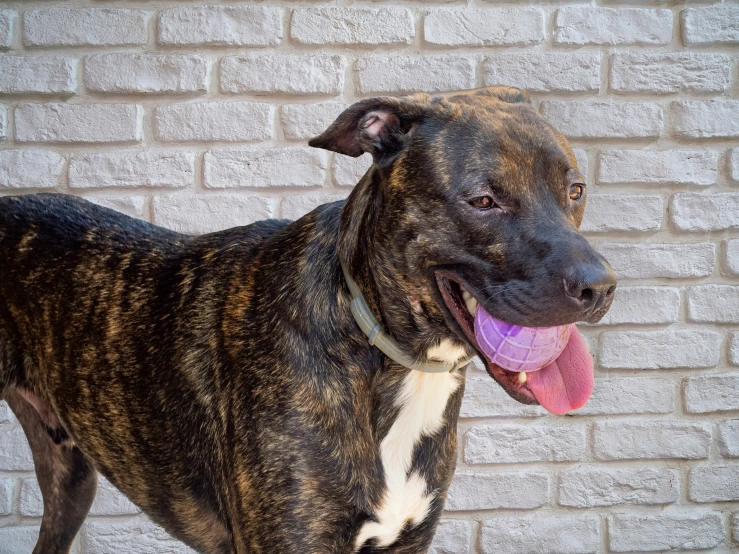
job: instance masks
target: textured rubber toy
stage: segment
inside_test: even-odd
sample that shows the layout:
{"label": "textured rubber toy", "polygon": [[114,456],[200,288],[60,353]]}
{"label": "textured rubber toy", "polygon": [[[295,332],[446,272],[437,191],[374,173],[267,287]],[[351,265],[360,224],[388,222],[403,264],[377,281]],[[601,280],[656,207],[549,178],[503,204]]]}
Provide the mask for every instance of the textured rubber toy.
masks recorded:
{"label": "textured rubber toy", "polygon": [[571,331],[571,325],[567,325],[552,327],[523,327],[510,324],[495,318],[479,306],[475,316],[474,326],[476,339],[481,349],[489,360],[504,369],[517,372],[532,372],[541,369],[556,360],[567,346]]}

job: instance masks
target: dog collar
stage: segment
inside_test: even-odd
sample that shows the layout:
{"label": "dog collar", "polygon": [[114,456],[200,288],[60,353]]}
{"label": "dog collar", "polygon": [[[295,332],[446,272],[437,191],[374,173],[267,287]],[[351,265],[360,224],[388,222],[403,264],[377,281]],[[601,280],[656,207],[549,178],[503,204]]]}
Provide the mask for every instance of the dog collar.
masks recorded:
{"label": "dog collar", "polygon": [[392,360],[410,369],[431,373],[444,373],[451,372],[464,366],[471,361],[472,357],[466,358],[453,363],[447,362],[421,362],[407,355],[391,337],[383,331],[381,326],[372,313],[360,289],[342,264],[342,271],[352,297],[351,306],[352,315],[362,331],[367,336],[369,344],[376,347]]}

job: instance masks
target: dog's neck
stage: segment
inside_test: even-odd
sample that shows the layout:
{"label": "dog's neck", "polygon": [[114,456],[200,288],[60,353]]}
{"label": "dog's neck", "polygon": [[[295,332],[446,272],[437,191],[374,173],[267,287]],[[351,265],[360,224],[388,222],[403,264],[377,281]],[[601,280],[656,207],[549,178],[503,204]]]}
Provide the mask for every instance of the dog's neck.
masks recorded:
{"label": "dog's neck", "polygon": [[432,457],[450,450],[447,445],[454,440],[460,401],[458,392],[464,381],[464,367],[469,360],[466,350],[443,340],[420,354],[403,348],[385,331],[388,320],[393,322],[395,329],[406,328],[406,337],[413,334],[413,309],[410,303],[388,295],[390,287],[377,286],[389,282],[374,270],[372,264],[377,259],[370,235],[354,238],[363,243],[366,256],[353,256],[353,271],[358,272],[359,284],[340,259],[342,277],[352,298],[351,309],[353,317],[371,347],[378,348],[388,359],[405,368],[405,372],[390,371],[379,376],[375,383],[376,391],[389,390],[391,394],[378,394],[374,407],[379,425],[375,430],[376,436],[381,437],[379,452],[383,468],[383,495],[371,504],[372,519],[363,524],[354,539],[354,552],[359,552],[367,540],[382,548],[389,547],[400,537],[403,529],[416,527],[428,519],[439,517],[443,501],[429,475],[421,469],[428,462],[416,458],[418,444],[430,438]]}
{"label": "dog's neck", "polygon": [[[376,347],[392,360],[411,370],[429,373],[446,373],[455,371],[471,361],[471,357],[465,356],[455,356],[452,360],[447,353],[439,350],[441,361],[431,361],[420,360],[407,354],[390,335],[384,332],[381,325],[373,315],[360,288],[344,267],[342,265],[342,272],[352,297],[351,306],[352,315],[362,331],[367,337],[369,344]],[[430,355],[427,357],[436,358],[440,356]]]}
{"label": "dog's neck", "polygon": [[[413,298],[415,291],[404,290],[398,284],[407,272],[393,267],[393,262],[386,253],[386,245],[378,244],[377,231],[382,222],[384,181],[388,178],[389,168],[373,165],[358,183],[342,208],[340,219],[337,253],[342,270],[353,279],[367,304],[368,309],[383,329],[408,357],[423,364],[434,361],[449,364],[449,369],[460,362],[467,363],[474,352],[453,336],[444,322],[432,321],[427,311],[421,307],[421,302]],[[400,362],[407,367],[414,365]]]}

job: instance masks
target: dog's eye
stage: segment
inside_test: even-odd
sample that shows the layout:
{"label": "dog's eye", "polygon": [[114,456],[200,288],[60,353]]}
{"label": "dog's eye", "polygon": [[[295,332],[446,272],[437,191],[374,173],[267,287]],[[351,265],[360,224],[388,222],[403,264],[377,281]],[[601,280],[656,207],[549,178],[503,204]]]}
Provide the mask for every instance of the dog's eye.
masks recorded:
{"label": "dog's eye", "polygon": [[569,196],[571,200],[576,201],[580,199],[583,195],[585,186],[582,184],[574,184],[570,186],[569,192]]}
{"label": "dog's eye", "polygon": [[489,209],[495,206],[493,199],[489,196],[482,196],[471,199],[469,202],[473,207],[483,210]]}

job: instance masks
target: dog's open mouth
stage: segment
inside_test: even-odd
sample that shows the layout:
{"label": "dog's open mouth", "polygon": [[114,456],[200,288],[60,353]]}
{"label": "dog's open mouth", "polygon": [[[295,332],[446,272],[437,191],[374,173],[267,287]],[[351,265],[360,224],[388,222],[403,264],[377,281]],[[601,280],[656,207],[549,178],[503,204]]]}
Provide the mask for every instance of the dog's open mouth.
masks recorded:
{"label": "dog's open mouth", "polygon": [[566,346],[555,361],[536,371],[524,373],[507,370],[494,363],[485,354],[478,343],[475,331],[475,314],[478,309],[482,309],[474,295],[469,291],[451,274],[445,271],[438,271],[436,275],[438,285],[445,304],[470,343],[474,346],[485,365],[488,372],[504,389],[512,397],[520,402],[528,404],[538,403],[552,413],[563,414],[581,407],[586,403],[591,394],[594,382],[593,363],[584,339],[574,327]]}

